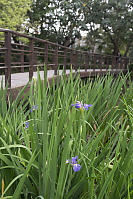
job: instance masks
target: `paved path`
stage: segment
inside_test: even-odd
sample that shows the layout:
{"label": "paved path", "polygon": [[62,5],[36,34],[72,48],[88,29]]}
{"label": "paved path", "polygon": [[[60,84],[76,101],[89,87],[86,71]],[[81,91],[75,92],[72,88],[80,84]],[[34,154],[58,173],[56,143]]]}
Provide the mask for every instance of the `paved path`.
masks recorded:
{"label": "paved path", "polygon": [[[16,73],[11,75],[11,88],[14,88],[24,86],[28,83],[29,79],[29,72],[24,72],[26,73]],[[48,70],[47,73],[47,78],[52,78],[54,75],[54,70]],[[3,86],[4,88],[5,86],[5,78],[4,74],[3,76],[1,74],[0,79],[0,88],[1,86],[1,81],[3,77]],[[44,71],[40,71],[40,76],[43,81],[44,78]],[[36,79],[37,77],[37,72],[34,72],[33,75]],[[67,70],[66,73],[69,74],[70,72],[70,70]],[[62,70],[60,70],[59,73],[60,75],[62,72]]]}
{"label": "paved path", "polygon": [[[23,73],[16,73],[11,75],[11,88],[15,88],[23,86],[27,84],[29,80],[29,73],[27,72]],[[48,70],[47,73],[47,78],[52,78],[54,75],[54,70]],[[4,75],[2,76],[1,74],[0,79],[0,88],[1,86],[1,81],[3,77],[3,88],[5,88],[5,79]],[[43,81],[43,78],[44,72],[42,71],[40,71],[40,76]],[[36,78],[37,78],[37,72],[34,72],[33,76]],[[93,69],[88,69],[87,72],[93,72]],[[95,69],[95,72],[99,72],[101,70],[99,69]],[[70,70],[66,70],[66,74],[69,74],[70,72]],[[62,73],[62,70],[59,70],[59,75],[63,74]],[[108,71],[106,69],[102,69],[103,73],[104,72]],[[85,72],[84,68],[83,70],[80,70],[80,72]],[[116,69],[112,70],[115,71],[116,71]],[[75,72],[75,70],[72,71]]]}

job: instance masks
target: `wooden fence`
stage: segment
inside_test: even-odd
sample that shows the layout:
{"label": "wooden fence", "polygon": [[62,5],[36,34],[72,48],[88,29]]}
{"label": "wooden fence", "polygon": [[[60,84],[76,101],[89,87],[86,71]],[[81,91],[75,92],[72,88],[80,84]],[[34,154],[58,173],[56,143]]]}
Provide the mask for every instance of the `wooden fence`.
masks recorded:
{"label": "wooden fence", "polygon": [[44,67],[44,63],[47,68],[47,70],[52,69],[55,75],[57,74],[58,66],[61,70],[64,66],[64,70],[69,69],[71,65],[74,70],[85,69],[86,72],[89,69],[93,69],[94,73],[96,69],[104,70],[103,69],[109,70],[107,69],[116,69],[127,70],[127,64],[129,63],[129,59],[126,57],[122,57],[92,53],[85,51],[76,50],[71,48],[65,47],[61,45],[37,38],[13,31],[5,29],[0,29],[0,74],[5,74],[5,87],[8,82],[8,87],[11,87],[11,74],[18,71],[22,72],[29,71],[29,79],[31,79],[34,71],[36,71],[37,67]]}

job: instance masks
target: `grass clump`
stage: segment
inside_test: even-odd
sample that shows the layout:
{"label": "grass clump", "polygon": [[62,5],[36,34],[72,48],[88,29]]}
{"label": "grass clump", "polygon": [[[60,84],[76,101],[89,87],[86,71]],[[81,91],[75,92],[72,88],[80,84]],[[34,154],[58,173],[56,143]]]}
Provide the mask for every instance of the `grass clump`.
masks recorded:
{"label": "grass clump", "polygon": [[[47,85],[45,71],[43,86],[38,71],[38,76],[37,81],[33,80],[31,86],[29,94],[22,99],[23,91],[21,91],[14,102],[8,102],[8,108],[6,102],[6,90],[1,89],[0,94],[1,96],[0,113],[0,188],[1,198],[26,199],[93,199],[119,199],[133,198],[133,172],[132,168],[133,160],[133,109],[132,105],[133,101],[133,94],[132,90],[133,86],[129,73],[125,76],[120,75],[115,79],[109,74],[105,77],[97,77],[93,82],[90,78],[85,82],[81,81],[79,77],[73,78],[72,71],[68,79],[63,73],[60,80],[58,76],[56,86],[53,78],[52,85]],[[92,104],[87,111],[84,104]],[[81,106],[76,108],[76,101],[79,101]],[[127,87],[126,82],[128,78],[129,86]],[[78,166],[79,169],[75,170]]]}

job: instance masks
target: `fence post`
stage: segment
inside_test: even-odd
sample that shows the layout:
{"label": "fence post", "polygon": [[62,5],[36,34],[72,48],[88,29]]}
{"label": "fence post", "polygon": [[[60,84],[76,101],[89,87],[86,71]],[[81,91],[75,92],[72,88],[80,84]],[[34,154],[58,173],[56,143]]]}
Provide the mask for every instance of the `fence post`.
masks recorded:
{"label": "fence post", "polygon": [[108,71],[109,67],[109,59],[108,54],[105,59],[106,61],[106,68]]}
{"label": "fence post", "polygon": [[72,67],[73,69],[73,52],[74,51],[70,50],[70,69]]}
{"label": "fence post", "polygon": [[44,63],[46,68],[47,68],[48,62],[48,43],[45,43],[45,47],[44,58]]}
{"label": "fence post", "polygon": [[98,55],[98,66],[100,69],[101,72],[103,70],[102,63],[102,55]]}
{"label": "fence post", "polygon": [[30,52],[29,61],[30,66],[29,67],[29,80],[31,80],[33,76],[33,72],[34,58],[34,42],[32,37],[31,39],[28,40],[30,40],[29,47]]}
{"label": "fence post", "polygon": [[79,52],[75,51],[74,56],[74,61],[75,69],[77,72],[78,68],[78,53]]}
{"label": "fence post", "polygon": [[116,64],[116,57],[114,56],[112,56],[112,69],[114,69]]}
{"label": "fence post", "polygon": [[7,48],[5,54],[5,65],[7,68],[5,70],[5,87],[8,83],[8,87],[11,87],[11,33],[9,32],[5,32],[5,48]]}
{"label": "fence post", "polygon": [[66,64],[67,60],[66,62],[67,58],[67,49],[65,47],[64,52],[64,71],[66,74]]}
{"label": "fence post", "polygon": [[93,60],[92,63],[93,61],[92,67],[93,65],[93,71],[95,74],[96,64],[96,56],[97,55],[93,54]]}
{"label": "fence post", "polygon": [[76,72],[78,67],[76,66],[77,60],[77,52],[73,50],[72,51],[71,58],[72,68],[73,66],[75,71],[76,69]]}
{"label": "fence post", "polygon": [[58,46],[57,44],[55,50],[54,60],[55,64],[54,62],[55,65],[54,70],[54,75],[57,75],[58,63]]}
{"label": "fence post", "polygon": [[34,67],[34,71],[37,71],[37,63],[38,65],[37,58],[37,51],[38,50],[34,51],[34,65],[33,63]]}
{"label": "fence post", "polygon": [[86,62],[85,58],[86,60],[84,52],[81,51],[80,54],[80,69],[84,67],[85,67]]}
{"label": "fence post", "polygon": [[21,57],[21,72],[24,72],[24,46],[22,46],[21,50],[22,48]]}
{"label": "fence post", "polygon": [[89,61],[88,52],[86,52],[85,55],[85,71],[87,71],[89,65]]}

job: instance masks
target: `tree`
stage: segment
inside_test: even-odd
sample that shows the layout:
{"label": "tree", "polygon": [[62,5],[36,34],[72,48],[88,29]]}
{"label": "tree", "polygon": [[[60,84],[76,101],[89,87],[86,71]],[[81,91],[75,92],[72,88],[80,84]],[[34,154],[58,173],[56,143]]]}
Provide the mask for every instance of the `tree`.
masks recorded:
{"label": "tree", "polygon": [[88,29],[88,34],[87,38],[89,39],[89,42],[95,42],[95,45],[102,50],[106,52],[108,52],[108,51],[114,55],[118,55],[118,53],[120,53],[125,56],[127,56],[133,44],[133,0],[101,0],[96,0],[90,1],[84,0],[82,1],[83,9],[85,24],[87,25]]}
{"label": "tree", "polygon": [[28,13],[30,21],[29,32],[32,27],[32,31],[35,36],[38,36],[44,39],[48,39],[51,41],[58,42],[58,43],[63,45],[68,46],[72,45],[75,41],[76,38],[80,38],[80,30],[83,19],[82,18],[80,10],[80,4],[81,3],[76,0],[69,0],[71,1],[65,0],[57,0],[50,2],[52,1],[46,0],[48,1],[42,0],[33,0],[32,8],[30,12]]}
{"label": "tree", "polygon": [[21,31],[19,30],[24,30],[24,23],[27,18],[26,13],[27,15],[27,12],[30,8],[31,2],[32,0],[0,0],[0,27],[2,28],[14,30]]}
{"label": "tree", "polygon": [[74,43],[76,38],[81,38],[81,31],[88,31],[87,38],[88,49],[95,49],[96,46],[99,51],[115,55],[117,55],[120,53],[125,56],[127,56],[131,50],[133,42],[133,0],[78,0],[57,0],[53,1],[49,0],[33,0],[31,9],[28,13],[29,19],[29,25],[27,28],[27,32],[32,32],[35,36],[55,42],[66,46],[70,46]]}

